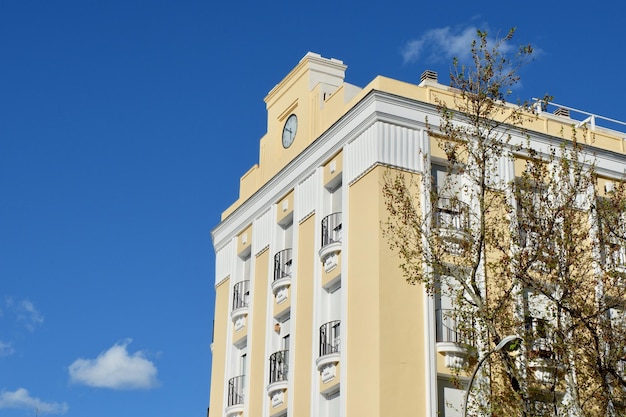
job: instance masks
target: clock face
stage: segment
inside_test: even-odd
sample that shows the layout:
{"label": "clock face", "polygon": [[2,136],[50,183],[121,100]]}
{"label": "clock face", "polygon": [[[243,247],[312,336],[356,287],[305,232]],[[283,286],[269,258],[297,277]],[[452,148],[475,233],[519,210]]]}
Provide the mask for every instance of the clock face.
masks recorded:
{"label": "clock face", "polygon": [[284,126],[282,134],[282,144],[284,148],[287,148],[293,143],[297,130],[298,123],[296,114],[291,114],[287,119]]}

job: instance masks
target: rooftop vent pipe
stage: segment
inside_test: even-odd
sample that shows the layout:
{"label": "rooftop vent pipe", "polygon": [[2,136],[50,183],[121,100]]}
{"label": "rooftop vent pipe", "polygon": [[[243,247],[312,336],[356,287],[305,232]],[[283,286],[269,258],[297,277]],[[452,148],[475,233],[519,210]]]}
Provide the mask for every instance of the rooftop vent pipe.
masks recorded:
{"label": "rooftop vent pipe", "polygon": [[566,117],[570,118],[570,113],[569,109],[568,109],[560,107],[554,111],[554,115]]}
{"label": "rooftop vent pipe", "polygon": [[437,82],[438,80],[437,72],[430,70],[426,70],[421,74],[420,81],[421,82],[422,82],[426,80]]}

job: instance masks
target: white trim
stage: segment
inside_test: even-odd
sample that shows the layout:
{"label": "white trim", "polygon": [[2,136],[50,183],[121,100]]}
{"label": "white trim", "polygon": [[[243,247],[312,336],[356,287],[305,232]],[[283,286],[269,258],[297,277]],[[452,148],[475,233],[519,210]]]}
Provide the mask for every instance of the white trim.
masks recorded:
{"label": "white trim", "polygon": [[318,167],[316,172],[317,174],[315,185],[318,197],[315,202],[315,212],[320,215],[315,217],[314,230],[314,243],[312,256],[314,260],[313,277],[313,329],[312,327],[313,335],[311,342],[311,359],[310,363],[311,387],[311,416],[320,416],[321,410],[320,404],[321,398],[319,390],[319,373],[316,368],[315,363],[318,354],[319,340],[319,326],[322,321],[321,312],[322,282],[321,267],[316,248],[321,247],[321,223],[324,211],[324,197],[323,192],[324,188],[323,179],[323,167]]}
{"label": "white trim", "polygon": [[406,99],[378,91],[372,91],[347,112],[343,117],[324,133],[276,175],[268,181],[239,207],[218,225],[212,232],[214,247],[219,250],[225,243],[224,239],[236,233],[241,224],[249,224],[258,212],[277,201],[289,190],[310,175],[312,167],[318,167],[322,165],[348,143],[356,138],[364,131],[378,120],[383,120],[389,123],[417,129],[425,128],[424,120],[427,113],[436,118],[436,110],[434,105]]}
{"label": "white trim", "polygon": [[387,122],[378,121],[373,124],[357,138],[345,147],[350,161],[344,168],[346,185],[354,182],[376,165],[381,164],[400,167],[412,171],[423,171],[424,167],[421,156],[421,130],[408,128],[404,126],[394,125]]}
{"label": "white trim", "polygon": [[[297,371],[294,366],[297,348],[296,349],[297,333],[297,305],[298,277],[299,241],[299,231],[300,225],[296,220],[296,215],[299,209],[295,199],[298,187],[297,185],[294,190],[294,208],[292,228],[292,264],[291,269],[293,277],[289,279],[290,283],[290,307],[289,316],[291,321],[290,330],[290,349],[293,347],[294,354],[289,354],[289,360],[290,372],[288,377],[290,384],[293,384]],[[287,393],[288,397],[288,407],[293,407],[294,399],[295,389],[288,389]]]}
{"label": "white trim", "polygon": [[[321,372],[322,368],[332,363],[339,363],[340,361],[340,352],[334,352],[336,353],[332,353],[322,356],[318,357],[315,362],[316,365],[318,370],[318,373]],[[319,338],[319,333],[318,336]]]}
{"label": "white trim", "polygon": [[[290,287],[292,279],[291,277],[284,277],[276,280],[273,280],[270,286],[273,294],[276,299],[277,304],[281,304],[281,302],[286,300],[289,296],[285,296],[280,302],[278,298],[278,293],[282,290]],[[269,300],[272,301],[274,300]]]}
{"label": "white trim", "polygon": [[313,173],[296,186],[294,193],[294,206],[297,207],[297,213],[294,213],[294,223],[298,224],[315,212],[317,208],[316,206],[317,202],[320,197],[320,191],[318,186],[320,173],[320,169],[316,169]]}
{"label": "white trim", "polygon": [[[425,406],[425,415],[437,416],[438,414],[437,357],[436,346],[436,331],[435,300],[426,291],[422,291],[423,303],[423,312],[425,320],[424,332],[425,348],[425,387],[427,387]],[[425,167],[428,167],[429,173],[432,169],[432,165],[430,141],[430,136],[423,132],[421,137],[423,154],[419,156],[424,160]],[[430,208],[429,189],[431,182],[426,180],[426,175],[422,179],[422,185],[427,189],[421,194],[420,203],[423,211],[422,215],[425,215],[428,206]],[[423,268],[429,268],[425,263]]]}
{"label": "white trim", "polygon": [[257,256],[262,252],[269,247],[272,234],[272,226],[276,224],[276,215],[273,207],[269,207],[267,210],[253,221],[252,232],[252,255]]}
{"label": "white trim", "polygon": [[226,407],[225,411],[226,417],[234,417],[238,416],[242,413],[244,412],[244,407],[245,401],[244,399],[244,404],[237,404],[227,407]]}
{"label": "white trim", "polygon": [[[264,336],[265,340],[264,353],[261,361],[266,365],[270,355],[274,353],[272,342],[274,317],[273,316],[273,294],[269,282],[273,277],[273,270],[274,266],[273,259],[273,254],[277,245],[277,231],[280,226],[276,222],[278,208],[276,204],[271,204],[269,210],[262,215],[265,217],[262,224],[265,228],[265,238],[263,242],[268,249],[268,258],[266,274],[268,284],[266,287],[266,312],[265,321],[266,327]],[[270,397],[266,394],[263,398],[263,405],[262,416],[270,416]],[[269,367],[264,365],[264,370],[263,381],[268,381],[269,377]],[[246,410],[248,416],[250,411]],[[253,346],[251,342],[248,346]]]}
{"label": "white trim", "polygon": [[216,286],[227,277],[232,275],[232,263],[233,251],[232,247],[234,242],[231,240],[222,248],[216,252],[215,257],[215,282]]}
{"label": "white trim", "polygon": [[[435,105],[406,98],[379,91],[373,90],[355,105],[341,118],[287,165],[276,175],[270,179],[217,226],[212,232],[214,246],[217,251],[227,244],[230,237],[237,233],[242,224],[250,224],[258,214],[277,201],[298,183],[303,181],[311,174],[311,170],[321,166],[340,150],[357,139],[376,123],[384,131],[387,125],[390,130],[402,132],[405,128],[418,131],[426,128],[425,120],[427,116],[431,125],[437,126],[440,118]],[[623,169],[623,155],[615,152],[584,145],[597,159],[597,170],[601,175],[618,177]],[[530,132],[531,138],[531,147],[548,156],[551,147],[558,146],[562,139],[542,133]],[[524,136],[513,133],[511,144],[512,149],[517,145],[525,145],[527,140]],[[343,168],[350,173],[350,178],[346,177],[344,183],[348,186],[349,180],[358,177],[358,171],[348,165]],[[399,165],[401,160],[397,149],[390,148],[383,153],[391,159],[394,154]],[[408,135],[407,143],[417,143],[413,133]],[[379,138],[378,146],[384,148],[383,140]],[[422,164],[418,157],[414,164]],[[364,163],[364,170],[372,163]],[[405,142],[396,140],[396,146]]]}
{"label": "white trim", "polygon": [[[342,235],[341,239],[342,249],[341,256],[342,256],[340,281],[341,289],[341,311],[340,318],[341,326],[340,365],[340,395],[339,399],[340,405],[340,415],[347,416],[347,394],[348,382],[347,374],[349,365],[347,353],[349,346],[349,322],[347,313],[348,309],[348,301],[349,283],[350,279],[348,266],[350,223],[350,218],[349,214],[350,206],[350,197],[349,199],[350,185],[342,178],[343,183],[342,190]],[[344,153],[344,170],[352,164],[351,157]]]}

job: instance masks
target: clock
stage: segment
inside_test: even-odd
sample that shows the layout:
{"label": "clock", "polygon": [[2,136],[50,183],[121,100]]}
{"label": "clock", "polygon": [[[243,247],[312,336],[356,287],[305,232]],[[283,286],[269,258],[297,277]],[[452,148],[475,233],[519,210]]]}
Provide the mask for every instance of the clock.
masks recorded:
{"label": "clock", "polygon": [[297,131],[298,123],[297,117],[295,114],[291,114],[287,119],[284,126],[282,134],[282,144],[284,148],[288,148],[293,143]]}

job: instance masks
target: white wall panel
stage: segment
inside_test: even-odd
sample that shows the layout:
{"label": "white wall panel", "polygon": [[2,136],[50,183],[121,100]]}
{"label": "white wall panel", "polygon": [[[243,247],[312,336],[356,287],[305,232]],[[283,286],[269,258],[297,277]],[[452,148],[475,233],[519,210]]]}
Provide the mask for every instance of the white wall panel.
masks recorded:
{"label": "white wall panel", "polygon": [[295,187],[294,217],[294,221],[298,223],[307,217],[316,210],[320,191],[320,183],[319,179],[320,171],[318,168],[313,174],[305,179],[305,180]]}
{"label": "white wall panel", "polygon": [[231,268],[233,264],[233,241],[227,244],[216,252],[216,256],[215,260],[216,264],[216,268],[215,285],[231,274]]}
{"label": "white wall panel", "polygon": [[422,131],[411,129],[405,127],[377,121],[346,147],[347,162],[344,167],[347,182],[350,183],[354,181],[378,163],[394,166],[414,171],[423,171],[423,158],[421,153],[422,143]]}
{"label": "white wall panel", "polygon": [[253,230],[252,234],[253,238],[252,245],[252,251],[255,256],[269,246],[271,237],[272,228],[274,225],[276,216],[273,209],[268,210],[253,222]]}

